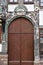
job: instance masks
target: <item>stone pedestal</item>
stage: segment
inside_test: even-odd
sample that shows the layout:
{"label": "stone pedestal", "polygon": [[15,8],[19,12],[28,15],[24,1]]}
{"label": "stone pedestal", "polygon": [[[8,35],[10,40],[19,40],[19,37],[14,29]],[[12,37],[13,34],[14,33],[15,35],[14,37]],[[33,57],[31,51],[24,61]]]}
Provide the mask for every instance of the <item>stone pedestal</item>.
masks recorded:
{"label": "stone pedestal", "polygon": [[34,65],[40,65],[40,63],[34,63]]}
{"label": "stone pedestal", "polygon": [[8,65],[8,55],[7,54],[5,55],[0,55],[0,65]]}

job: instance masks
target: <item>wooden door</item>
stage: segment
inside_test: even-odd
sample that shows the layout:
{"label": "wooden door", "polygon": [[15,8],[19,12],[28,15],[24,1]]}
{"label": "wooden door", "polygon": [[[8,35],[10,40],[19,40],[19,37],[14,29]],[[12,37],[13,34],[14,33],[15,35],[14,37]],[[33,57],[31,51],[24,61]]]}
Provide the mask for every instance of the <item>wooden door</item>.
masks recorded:
{"label": "wooden door", "polygon": [[34,61],[34,29],[32,24],[31,23],[31,22],[24,18],[19,18],[15,20],[9,25],[8,34],[8,65],[33,65],[33,62],[31,61]]}

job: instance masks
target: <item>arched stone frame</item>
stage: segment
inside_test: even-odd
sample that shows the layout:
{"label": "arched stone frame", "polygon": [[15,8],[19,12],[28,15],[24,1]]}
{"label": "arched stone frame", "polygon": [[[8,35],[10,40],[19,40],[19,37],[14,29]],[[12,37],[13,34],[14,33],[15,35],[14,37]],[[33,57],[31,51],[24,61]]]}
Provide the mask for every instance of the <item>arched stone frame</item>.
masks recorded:
{"label": "arched stone frame", "polygon": [[40,59],[39,52],[39,26],[34,19],[29,17],[30,16],[23,15],[25,16],[14,16],[11,20],[7,20],[6,22],[5,29],[5,35],[4,33],[5,37],[5,48],[2,49],[5,49],[5,54],[7,52],[8,46],[8,28],[10,23],[14,21],[12,20],[15,20],[17,18],[22,17],[27,19],[30,20],[31,24],[32,23],[34,27],[34,61],[38,63]]}

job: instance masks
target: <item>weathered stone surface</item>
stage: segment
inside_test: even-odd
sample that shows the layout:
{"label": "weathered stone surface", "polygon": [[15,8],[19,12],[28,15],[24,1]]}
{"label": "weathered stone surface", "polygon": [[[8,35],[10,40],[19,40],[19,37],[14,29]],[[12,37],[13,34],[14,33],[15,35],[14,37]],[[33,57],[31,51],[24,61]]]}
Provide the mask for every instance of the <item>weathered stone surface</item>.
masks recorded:
{"label": "weathered stone surface", "polygon": [[0,65],[8,65],[8,56],[6,55],[0,55]]}
{"label": "weathered stone surface", "polygon": [[43,62],[38,62],[40,63],[36,63],[33,65],[43,65]]}

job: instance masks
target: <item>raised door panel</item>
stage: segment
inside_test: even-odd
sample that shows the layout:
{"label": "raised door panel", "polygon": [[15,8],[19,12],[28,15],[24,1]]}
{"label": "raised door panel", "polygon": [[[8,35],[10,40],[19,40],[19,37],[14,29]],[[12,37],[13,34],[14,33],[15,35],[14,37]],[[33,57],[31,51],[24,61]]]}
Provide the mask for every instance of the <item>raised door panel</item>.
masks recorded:
{"label": "raised door panel", "polygon": [[8,55],[9,65],[20,65],[20,35],[18,34],[10,34],[8,35],[9,37],[9,43],[8,48],[9,46],[8,50],[9,52],[8,51],[9,57]]}
{"label": "raised door panel", "polygon": [[22,42],[21,40],[22,43],[21,46],[21,65],[33,65],[34,55],[34,45],[33,34],[22,34],[21,37]]}

